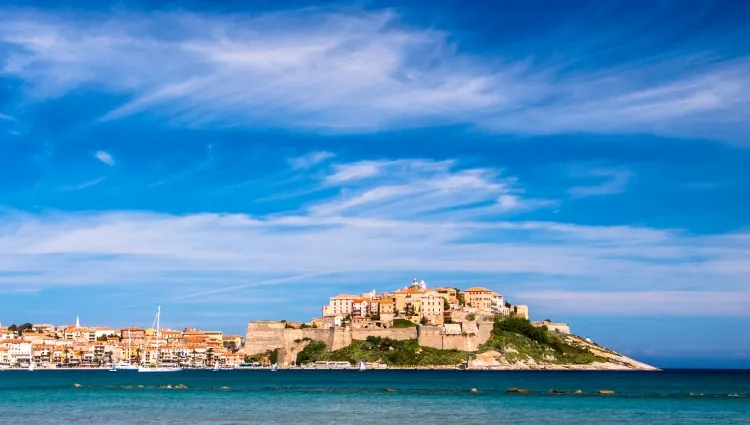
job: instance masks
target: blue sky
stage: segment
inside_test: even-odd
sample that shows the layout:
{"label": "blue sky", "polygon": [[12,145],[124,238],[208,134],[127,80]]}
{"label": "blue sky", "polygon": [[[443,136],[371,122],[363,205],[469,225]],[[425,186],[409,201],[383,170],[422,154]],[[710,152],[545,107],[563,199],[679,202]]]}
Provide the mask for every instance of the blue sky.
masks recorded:
{"label": "blue sky", "polygon": [[436,286],[489,286],[516,303],[530,304],[533,319],[567,320],[575,331],[638,358],[666,366],[750,366],[750,236],[750,44],[750,4],[743,2],[487,2],[469,7],[458,2],[327,2],[311,7],[303,2],[233,2],[105,3],[76,2],[51,8],[43,3],[5,3],[0,9],[0,308],[0,321],[70,323],[79,314],[84,324],[148,325],[158,302],[170,327],[198,326],[240,333],[250,319],[310,319],[332,293],[396,289],[416,277]]}

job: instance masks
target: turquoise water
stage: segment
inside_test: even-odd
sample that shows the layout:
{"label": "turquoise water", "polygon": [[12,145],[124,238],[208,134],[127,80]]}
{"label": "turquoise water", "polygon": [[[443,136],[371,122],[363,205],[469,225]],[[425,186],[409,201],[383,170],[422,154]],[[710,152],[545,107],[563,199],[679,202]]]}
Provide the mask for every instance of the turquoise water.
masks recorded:
{"label": "turquoise water", "polygon": [[[147,374],[134,372],[82,371],[8,371],[0,373],[0,423],[57,424],[61,423],[102,424],[142,423],[244,423],[267,424],[301,423],[318,424],[426,424],[459,423],[464,424],[509,423],[589,424],[652,423],[690,424],[750,424],[750,371],[721,372],[679,371],[653,372],[562,372],[540,371],[529,372],[419,371],[336,371],[302,370],[272,372],[271,371],[193,371]],[[580,389],[584,394],[547,395],[549,389],[573,391]],[[507,394],[509,386],[530,389],[533,394]],[[167,384],[185,384],[189,389],[155,388]],[[595,393],[601,389],[615,390],[615,395],[603,396]],[[480,391],[475,394],[469,392],[472,387]],[[146,388],[123,388],[129,385]],[[73,388],[77,382],[84,388]]]}

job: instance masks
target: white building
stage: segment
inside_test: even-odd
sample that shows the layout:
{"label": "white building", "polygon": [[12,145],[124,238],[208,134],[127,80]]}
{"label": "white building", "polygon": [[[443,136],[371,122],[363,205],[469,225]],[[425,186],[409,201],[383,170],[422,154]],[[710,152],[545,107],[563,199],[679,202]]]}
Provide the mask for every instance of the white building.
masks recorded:
{"label": "white building", "polygon": [[502,315],[506,316],[510,315],[510,310],[505,304],[504,297],[500,294],[492,291],[490,302],[491,300],[491,313],[494,315]]}
{"label": "white building", "polygon": [[32,343],[27,341],[19,340],[5,340],[10,343],[8,344],[10,360],[11,364],[14,364],[26,362],[30,362],[32,357]]}

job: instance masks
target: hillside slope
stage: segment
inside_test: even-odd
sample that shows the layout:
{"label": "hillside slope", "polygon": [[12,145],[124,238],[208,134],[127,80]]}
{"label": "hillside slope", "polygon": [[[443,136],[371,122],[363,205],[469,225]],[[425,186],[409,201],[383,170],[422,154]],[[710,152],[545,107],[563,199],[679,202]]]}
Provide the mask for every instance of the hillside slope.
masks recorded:
{"label": "hillside slope", "polygon": [[520,370],[543,369],[554,370],[559,369],[582,370],[659,370],[653,367],[637,361],[573,335],[564,335],[548,331],[546,327],[539,328],[532,326],[528,320],[511,318],[497,321],[494,325],[490,339],[481,346],[478,351],[472,353],[453,350],[442,350],[419,346],[416,340],[399,341],[372,336],[363,341],[353,341],[351,345],[336,351],[327,351],[325,344],[319,341],[311,341],[296,357],[296,363],[300,365],[321,361],[347,361],[353,364],[362,361],[402,367],[439,366],[459,366],[474,369],[501,369]]}

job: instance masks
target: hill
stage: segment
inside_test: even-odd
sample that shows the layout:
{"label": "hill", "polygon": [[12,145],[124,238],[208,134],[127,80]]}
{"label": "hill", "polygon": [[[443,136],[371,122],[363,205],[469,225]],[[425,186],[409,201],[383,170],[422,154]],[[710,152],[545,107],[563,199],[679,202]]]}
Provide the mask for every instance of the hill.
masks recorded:
{"label": "hill", "polygon": [[656,370],[654,368],[573,335],[565,335],[550,331],[545,327],[534,327],[527,319],[507,318],[494,323],[491,337],[474,353],[418,346],[417,340],[411,339],[401,341],[371,336],[364,340],[353,341],[350,346],[334,351],[327,351],[325,343],[318,341],[311,341],[297,354],[296,363],[300,365],[321,361],[346,361],[354,364],[360,361],[403,367],[416,366],[462,366],[471,368],[494,369],[573,369],[618,370]]}

